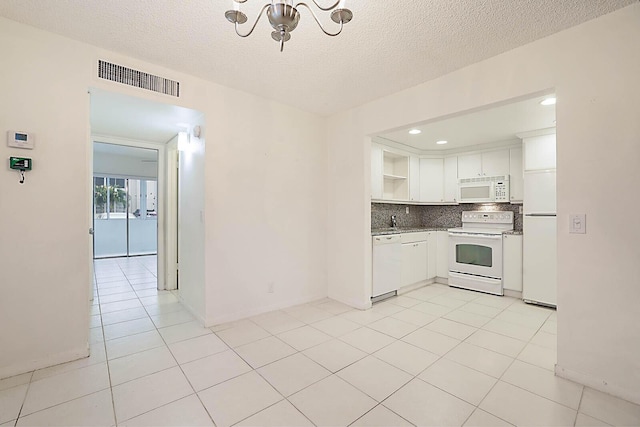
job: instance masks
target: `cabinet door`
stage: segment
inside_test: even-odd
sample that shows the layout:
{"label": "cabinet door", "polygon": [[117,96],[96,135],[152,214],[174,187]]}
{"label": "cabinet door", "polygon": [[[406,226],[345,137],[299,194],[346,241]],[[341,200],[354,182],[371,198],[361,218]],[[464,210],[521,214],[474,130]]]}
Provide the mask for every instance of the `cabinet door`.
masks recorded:
{"label": "cabinet door", "polygon": [[523,138],[524,148],[524,170],[526,171],[550,169],[556,169],[556,138],[555,134],[528,138]]}
{"label": "cabinet door", "polygon": [[509,166],[510,154],[508,149],[501,150],[482,153],[482,172],[483,176],[496,176],[509,175]]}
{"label": "cabinet door", "polygon": [[427,269],[427,241],[419,241],[421,242],[406,243],[402,244],[402,258],[401,281],[401,286],[407,286],[427,279],[428,270]]}
{"label": "cabinet door", "polygon": [[425,202],[440,202],[444,201],[443,190],[443,159],[420,159],[420,201]]}
{"label": "cabinet door", "polygon": [[448,231],[437,231],[437,245],[436,252],[437,250],[436,262],[437,264],[436,269],[436,273],[437,277],[448,278],[449,265],[448,264],[449,244],[449,240]]}
{"label": "cabinet door", "polygon": [[448,157],[444,159],[444,202],[456,202],[458,195],[458,157]]}
{"label": "cabinet door", "polygon": [[420,160],[416,157],[412,156],[409,160],[409,201],[419,201],[420,199],[422,185],[421,178],[421,173]]}
{"label": "cabinet door", "polygon": [[504,289],[522,292],[523,272],[522,268],[523,266],[523,242],[522,235],[504,235],[503,240],[503,285]]}
{"label": "cabinet door", "polygon": [[435,278],[437,274],[437,235],[435,231],[430,231],[432,232],[428,232],[428,239],[426,243],[427,247],[426,252],[427,260],[426,267],[426,278],[429,279]]}
{"label": "cabinet door", "polygon": [[414,279],[414,283],[426,280],[429,278],[428,269],[428,241],[420,241],[422,242],[417,242],[415,247],[414,268],[415,274]]}
{"label": "cabinet door", "polygon": [[371,199],[383,199],[383,151],[381,147],[372,144],[371,149]]}
{"label": "cabinet door", "polygon": [[481,154],[470,154],[458,156],[458,178],[472,178],[481,176],[482,170],[482,158]]}
{"label": "cabinet door", "polygon": [[523,152],[522,147],[510,148],[510,202],[523,202],[524,185],[522,156]]}
{"label": "cabinet door", "polygon": [[403,287],[409,285],[413,283],[414,272],[413,267],[414,247],[415,243],[403,243],[402,246],[401,271],[401,281],[400,286]]}

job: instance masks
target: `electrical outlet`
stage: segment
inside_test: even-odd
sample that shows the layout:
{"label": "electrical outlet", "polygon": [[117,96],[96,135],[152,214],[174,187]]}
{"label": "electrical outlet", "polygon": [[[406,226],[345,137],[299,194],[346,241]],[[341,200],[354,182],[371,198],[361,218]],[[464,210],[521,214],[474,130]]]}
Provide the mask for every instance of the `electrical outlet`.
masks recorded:
{"label": "electrical outlet", "polygon": [[409,208],[410,207],[406,206],[405,211],[406,214],[409,214]]}
{"label": "electrical outlet", "polygon": [[274,293],[275,285],[275,283],[273,282],[269,282],[267,292],[270,293]]}

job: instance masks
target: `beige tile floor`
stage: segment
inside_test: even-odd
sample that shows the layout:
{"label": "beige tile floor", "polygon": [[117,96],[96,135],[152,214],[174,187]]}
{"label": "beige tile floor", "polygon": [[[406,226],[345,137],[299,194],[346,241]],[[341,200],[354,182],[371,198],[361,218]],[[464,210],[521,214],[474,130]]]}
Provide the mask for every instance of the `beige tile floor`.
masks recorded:
{"label": "beige tile floor", "polygon": [[517,300],[432,285],[375,305],[369,311],[359,311],[328,299],[265,314],[209,329],[201,327],[170,292],[156,291],[155,257],[95,261],[96,295],[91,310],[91,357],[0,381],[0,426],[54,425],[201,426],[411,426],[463,426],[539,425],[546,426],[640,425],[640,406],[553,376],[556,353],[556,313],[552,310],[526,305]]}

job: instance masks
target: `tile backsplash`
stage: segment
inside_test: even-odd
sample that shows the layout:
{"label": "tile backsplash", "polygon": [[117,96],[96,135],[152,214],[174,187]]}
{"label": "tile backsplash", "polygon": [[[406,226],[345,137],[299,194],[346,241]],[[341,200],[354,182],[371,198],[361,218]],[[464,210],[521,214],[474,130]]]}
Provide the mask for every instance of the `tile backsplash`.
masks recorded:
{"label": "tile backsplash", "polygon": [[[488,211],[514,211],[514,229],[517,231],[522,231],[523,225],[522,215],[518,213],[521,205],[514,205],[507,203],[485,204],[469,204],[428,206],[395,204],[377,203],[371,203],[371,229],[391,227],[391,215],[396,215],[397,223],[399,227],[419,227],[450,228],[462,226],[461,217],[463,211],[485,210]],[[409,214],[406,213],[406,207],[409,207]]]}

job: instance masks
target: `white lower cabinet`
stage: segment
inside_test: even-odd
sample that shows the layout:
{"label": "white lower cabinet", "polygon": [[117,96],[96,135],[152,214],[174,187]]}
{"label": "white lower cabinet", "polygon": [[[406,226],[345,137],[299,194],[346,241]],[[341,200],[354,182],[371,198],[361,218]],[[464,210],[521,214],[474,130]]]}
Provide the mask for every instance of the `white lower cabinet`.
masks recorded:
{"label": "white lower cabinet", "polygon": [[437,231],[431,231],[426,233],[428,234],[427,241],[427,279],[432,279],[436,277],[437,273]]}
{"label": "white lower cabinet", "polygon": [[431,231],[429,232],[423,232],[405,233],[401,235],[402,243],[401,282],[401,287],[410,285],[432,279],[436,276],[436,259],[437,245],[436,232]]}
{"label": "white lower cabinet", "polygon": [[427,241],[420,241],[422,242],[402,243],[402,252],[401,287],[413,284],[427,279]]}
{"label": "white lower cabinet", "polygon": [[436,272],[436,276],[442,278],[448,278],[449,264],[448,260],[449,248],[449,238],[448,231],[437,231],[437,241]]}
{"label": "white lower cabinet", "polygon": [[503,235],[503,289],[522,292],[523,286],[523,235]]}

